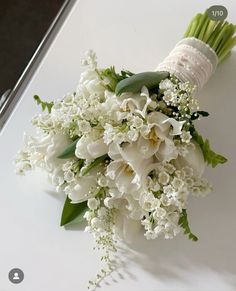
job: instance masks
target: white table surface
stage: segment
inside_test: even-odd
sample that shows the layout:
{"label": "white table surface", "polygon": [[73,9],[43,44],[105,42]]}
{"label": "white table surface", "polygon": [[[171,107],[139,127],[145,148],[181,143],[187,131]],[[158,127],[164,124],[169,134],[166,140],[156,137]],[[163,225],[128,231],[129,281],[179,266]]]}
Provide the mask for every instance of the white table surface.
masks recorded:
{"label": "white table surface", "polygon": [[[135,72],[153,69],[167,54],[182,36],[192,16],[217,2],[214,1],[184,0],[179,1],[169,0],[82,0],[77,2],[25,90],[20,101],[14,111],[0,136],[0,226],[0,291],[87,291],[87,281],[92,278],[100,268],[99,255],[91,249],[94,243],[91,236],[76,228],[65,230],[59,226],[59,222],[64,198],[57,195],[46,179],[46,175],[39,173],[31,173],[22,178],[15,175],[12,161],[17,151],[21,147],[23,131],[32,132],[29,120],[39,110],[31,97],[36,93],[43,98],[48,100],[61,96],[75,88],[81,71],[80,61],[85,51],[91,48],[97,52],[101,66],[115,65],[119,68],[127,68]],[[198,96],[203,109],[211,112],[211,117],[198,122],[198,127],[205,136],[209,137],[216,150],[226,155],[229,159],[228,163],[213,170],[207,168],[206,175],[214,185],[215,191],[206,198],[193,198],[189,203],[189,217],[192,229],[201,239],[197,242],[191,242],[183,235],[179,235],[176,239],[168,241],[163,240],[149,241],[140,238],[129,251],[119,255],[125,266],[120,269],[123,279],[115,272],[112,277],[118,281],[113,283],[111,278],[106,279],[111,285],[103,284],[100,290],[105,291],[127,290],[131,291],[186,290],[236,290],[236,222],[236,155],[235,116],[236,100],[235,95],[236,51],[231,57],[222,65]],[[21,268],[26,275],[22,284],[14,285],[8,281],[8,271],[15,267]],[[236,23],[236,0],[223,0],[219,3],[228,7],[230,21]]]}

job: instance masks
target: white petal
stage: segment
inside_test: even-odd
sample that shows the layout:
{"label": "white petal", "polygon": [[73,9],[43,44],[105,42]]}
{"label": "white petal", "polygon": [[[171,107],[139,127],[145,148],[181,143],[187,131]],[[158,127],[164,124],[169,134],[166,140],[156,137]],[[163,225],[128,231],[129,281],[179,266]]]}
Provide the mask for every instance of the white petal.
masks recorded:
{"label": "white petal", "polygon": [[148,139],[146,139],[141,136],[140,137],[138,140],[138,151],[140,156],[142,156],[142,158],[147,159],[154,155],[158,150],[161,143],[161,141],[158,137],[158,140],[156,142]]}
{"label": "white petal", "polygon": [[150,112],[152,113],[148,114],[147,119],[148,124],[157,126],[163,132],[165,132],[169,130],[170,126],[170,124],[165,122],[170,118],[164,114],[160,112],[156,112],[156,111],[154,112]]}
{"label": "white petal", "polygon": [[181,133],[182,128],[184,123],[186,122],[184,121],[177,121],[177,120],[173,118],[169,118],[162,123],[168,123],[172,125],[173,129],[170,133],[170,135],[180,135]]}
{"label": "white petal", "polygon": [[92,193],[88,193],[91,192],[89,191],[95,188],[97,182],[96,181],[96,177],[94,176],[87,176],[85,177],[79,178],[77,183],[73,191],[70,192],[68,196],[72,201],[72,203],[79,203],[87,200],[92,197],[93,197],[93,190]]}
{"label": "white petal", "polygon": [[94,158],[97,158],[101,156],[106,154],[108,151],[108,147],[104,142],[102,138],[95,141],[94,141],[89,144],[88,143],[87,149],[88,153]]}
{"label": "white petal", "polygon": [[124,240],[127,243],[131,243],[136,240],[138,235],[139,235],[141,229],[141,225],[140,221],[138,221],[128,218],[120,213],[116,215],[115,222],[115,233],[119,238]]}
{"label": "white petal", "polygon": [[77,157],[81,159],[91,159],[92,157],[88,151],[87,147],[89,143],[93,142],[92,141],[92,138],[88,137],[82,136],[77,143],[76,146],[75,154],[76,156]]}
{"label": "white petal", "polygon": [[178,154],[178,153],[175,147],[174,143],[171,139],[167,138],[161,144],[157,153],[156,154],[157,158],[158,158],[162,161],[169,161],[173,159],[177,158]]}
{"label": "white petal", "polygon": [[108,154],[110,158],[111,157],[114,161],[115,160],[121,159],[120,148],[120,146],[116,143],[112,142],[109,146]]}
{"label": "white petal", "polygon": [[198,144],[194,143],[194,147],[191,147],[188,153],[185,157],[179,156],[178,157],[175,162],[176,168],[180,169],[185,166],[188,166],[192,168],[194,172],[194,174],[200,177],[202,176],[205,169],[205,164],[204,159],[201,148],[200,148]]}

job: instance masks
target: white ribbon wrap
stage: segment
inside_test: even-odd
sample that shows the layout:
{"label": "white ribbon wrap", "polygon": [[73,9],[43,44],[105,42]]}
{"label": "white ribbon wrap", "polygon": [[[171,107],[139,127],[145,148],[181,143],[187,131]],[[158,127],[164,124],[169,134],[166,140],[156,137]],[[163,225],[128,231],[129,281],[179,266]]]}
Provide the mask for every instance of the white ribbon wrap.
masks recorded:
{"label": "white ribbon wrap", "polygon": [[209,45],[198,39],[193,37],[185,38],[181,40],[164,60],[163,62],[158,65],[156,71],[167,71],[177,77],[184,82],[188,81],[195,86],[197,90],[201,89],[204,85],[208,81],[210,77],[214,72],[217,66],[218,58],[215,52]]}

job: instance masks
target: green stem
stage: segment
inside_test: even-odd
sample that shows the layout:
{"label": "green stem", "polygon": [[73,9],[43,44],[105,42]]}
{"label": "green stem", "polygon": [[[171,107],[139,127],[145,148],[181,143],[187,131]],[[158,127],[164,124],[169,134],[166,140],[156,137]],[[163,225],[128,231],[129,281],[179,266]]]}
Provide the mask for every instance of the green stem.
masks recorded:
{"label": "green stem", "polygon": [[236,26],[225,21],[218,21],[210,20],[208,16],[208,12],[207,10],[202,14],[198,13],[192,20],[189,25],[183,37],[195,37],[209,45],[216,53],[219,59],[219,63],[223,61],[230,53],[232,49],[236,44],[236,38],[234,34],[236,30]]}

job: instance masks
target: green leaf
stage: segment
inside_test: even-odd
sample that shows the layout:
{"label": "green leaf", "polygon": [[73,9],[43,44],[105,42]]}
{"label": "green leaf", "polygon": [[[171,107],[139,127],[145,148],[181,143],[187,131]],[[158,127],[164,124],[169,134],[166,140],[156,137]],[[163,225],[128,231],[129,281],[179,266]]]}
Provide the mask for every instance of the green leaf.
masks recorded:
{"label": "green leaf", "polygon": [[193,241],[197,241],[198,240],[197,236],[194,235],[191,231],[189,226],[187,214],[186,209],[183,209],[181,215],[180,213],[180,217],[178,223],[184,230],[184,234],[188,235],[189,239]]}
{"label": "green leaf", "polygon": [[75,219],[76,219],[77,222],[81,222],[83,221],[83,217],[85,213],[88,209],[87,205],[87,201],[80,203],[72,204],[70,199],[67,197],[65,201],[62,213],[60,226],[63,226],[69,223]]}
{"label": "green leaf", "polygon": [[51,110],[54,104],[53,102],[46,102],[42,101],[38,95],[34,95],[34,97],[33,97],[35,101],[36,101],[39,106],[40,104],[43,112],[46,108],[48,111],[48,113],[51,113]]}
{"label": "green leaf", "polygon": [[[115,90],[117,83],[124,79],[134,75],[132,72],[124,70],[122,70],[120,74],[117,73],[114,66],[110,66],[112,67],[99,71],[98,72],[98,73],[102,80],[106,80],[106,82],[107,84],[105,85],[107,89],[113,92],[115,92]],[[108,83],[107,82],[108,80]]]}
{"label": "green leaf", "polygon": [[209,113],[205,111],[197,111],[193,113],[191,117],[191,120],[195,120],[199,118],[200,116],[204,117],[208,117],[209,115]]}
{"label": "green leaf", "polygon": [[79,139],[78,137],[77,139],[70,144],[57,158],[62,159],[67,159],[75,156],[76,145]]}
{"label": "green leaf", "polygon": [[102,156],[97,158],[92,162],[85,168],[84,168],[82,172],[82,176],[84,176],[90,172],[90,170],[97,166],[101,163],[105,161],[105,160],[109,158],[110,157],[106,154]]}
{"label": "green leaf", "polygon": [[213,151],[210,147],[209,140],[207,139],[204,141],[201,135],[194,129],[191,133],[194,140],[197,142],[201,149],[203,153],[204,159],[207,164],[210,164],[213,168],[215,167],[219,164],[223,164],[223,163],[227,162],[227,158]]}
{"label": "green leaf", "polygon": [[118,96],[119,95],[125,92],[131,92],[135,93],[140,92],[143,86],[145,86],[149,89],[153,89],[159,85],[160,81],[168,77],[170,73],[166,72],[160,72],[156,71],[158,72],[145,72],[133,75],[119,82],[116,87],[115,92]]}

